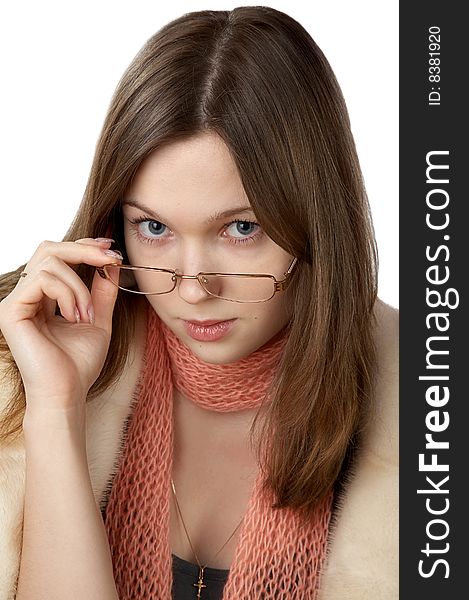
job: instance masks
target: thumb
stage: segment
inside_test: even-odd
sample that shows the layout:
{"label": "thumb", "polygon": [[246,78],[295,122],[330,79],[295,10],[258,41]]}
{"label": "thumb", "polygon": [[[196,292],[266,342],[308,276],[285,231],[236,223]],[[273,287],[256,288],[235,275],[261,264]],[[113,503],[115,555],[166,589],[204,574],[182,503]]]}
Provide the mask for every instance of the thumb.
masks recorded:
{"label": "thumb", "polygon": [[[112,330],[112,316],[119,288],[107,278],[103,278],[95,269],[91,291],[91,299],[95,314],[95,326],[102,328],[111,336]],[[114,280],[119,276],[117,268],[109,267]]]}

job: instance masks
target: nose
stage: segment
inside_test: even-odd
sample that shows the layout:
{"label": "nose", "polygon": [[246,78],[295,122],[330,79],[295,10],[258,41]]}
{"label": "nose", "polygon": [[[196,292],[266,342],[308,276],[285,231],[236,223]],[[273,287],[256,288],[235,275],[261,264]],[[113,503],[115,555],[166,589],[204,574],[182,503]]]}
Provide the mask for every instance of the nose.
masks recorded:
{"label": "nose", "polygon": [[177,279],[176,288],[181,299],[190,304],[196,304],[213,297],[204,289],[196,277],[185,275],[180,275],[178,271],[179,275]]}

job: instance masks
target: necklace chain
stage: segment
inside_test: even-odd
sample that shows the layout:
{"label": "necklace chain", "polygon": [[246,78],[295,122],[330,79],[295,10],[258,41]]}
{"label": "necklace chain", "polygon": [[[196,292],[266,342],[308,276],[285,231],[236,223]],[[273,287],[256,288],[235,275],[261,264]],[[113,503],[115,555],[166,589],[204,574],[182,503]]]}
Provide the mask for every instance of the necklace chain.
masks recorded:
{"label": "necklace chain", "polygon": [[[180,517],[187,537],[191,548],[194,555],[197,561],[199,567],[199,571],[198,582],[193,584],[193,586],[198,587],[198,591],[197,598],[200,599],[201,597],[201,589],[207,587],[203,582],[205,568],[206,568],[210,561],[207,562],[206,565],[202,566],[199,560],[196,552],[194,548],[184,521],[177,497],[176,491],[173,479],[171,477],[171,482],[177,508]],[[216,558],[221,551],[231,539],[238,529],[245,518],[243,517],[240,522],[230,536],[223,545],[218,551],[213,558]]]}

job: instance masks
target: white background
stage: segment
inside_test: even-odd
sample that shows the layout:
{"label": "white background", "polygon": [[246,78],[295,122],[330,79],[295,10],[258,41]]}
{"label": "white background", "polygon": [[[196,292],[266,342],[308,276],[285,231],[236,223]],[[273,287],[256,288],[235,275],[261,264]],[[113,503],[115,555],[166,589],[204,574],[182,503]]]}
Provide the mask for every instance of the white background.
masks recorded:
{"label": "white background", "polygon": [[240,5],[268,5],[287,13],[301,23],[321,48],[334,70],[346,100],[372,212],[379,253],[379,297],[397,308],[399,304],[398,275],[398,1],[354,0],[253,2],[187,1],[161,3],[156,0],[85,0],[75,3],[52,0],[1,3],[0,14],[0,62],[2,86],[0,97],[1,135],[0,274],[27,262],[42,239],[61,240],[69,226],[82,199],[96,144],[112,94],[123,72],[147,39],[170,20],[195,10],[228,10]]}

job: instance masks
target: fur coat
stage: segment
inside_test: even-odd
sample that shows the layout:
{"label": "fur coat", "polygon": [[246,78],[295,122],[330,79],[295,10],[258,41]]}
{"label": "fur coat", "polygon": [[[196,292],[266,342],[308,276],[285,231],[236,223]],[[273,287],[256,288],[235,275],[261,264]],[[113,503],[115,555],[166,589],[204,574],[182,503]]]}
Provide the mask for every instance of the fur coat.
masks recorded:
{"label": "fur coat", "polygon": [[[373,409],[364,438],[346,480],[335,518],[331,526],[327,557],[318,600],[397,600],[398,596],[398,311],[378,299],[376,306],[377,324],[375,335],[378,357],[378,376],[375,389]],[[0,441],[0,600],[14,600],[21,553],[23,508],[25,480],[25,453],[22,435],[16,442],[7,444]],[[129,410],[131,399],[131,393],[126,400],[115,401],[111,395],[87,404],[87,457],[93,489],[97,502],[101,505],[121,449],[120,439]],[[0,379],[0,414],[5,405],[8,397],[8,386]]]}

